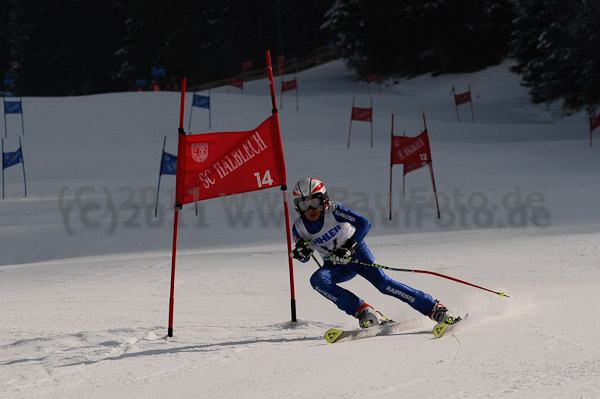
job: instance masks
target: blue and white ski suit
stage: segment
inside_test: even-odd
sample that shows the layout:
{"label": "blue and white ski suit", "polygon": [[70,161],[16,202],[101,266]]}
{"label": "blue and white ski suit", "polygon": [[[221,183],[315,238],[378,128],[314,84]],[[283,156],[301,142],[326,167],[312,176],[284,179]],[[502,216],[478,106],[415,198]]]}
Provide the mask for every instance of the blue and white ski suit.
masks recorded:
{"label": "blue and white ski suit", "polygon": [[315,250],[323,257],[324,263],[310,278],[311,285],[318,292],[328,299],[335,303],[337,307],[351,316],[355,316],[360,306],[364,301],[348,290],[341,288],[338,284],[348,281],[358,275],[362,276],[377,288],[381,293],[395,297],[406,303],[424,315],[430,314],[436,303],[430,295],[400,283],[387,276],[381,268],[366,266],[351,262],[346,265],[334,265],[329,259],[330,254],[345,243],[348,238],[354,239],[358,245],[357,250],[351,258],[369,263],[376,263],[364,240],[366,235],[370,229],[371,225],[368,219],[352,211],[336,202],[330,202],[328,209],[324,212],[319,220],[312,222],[301,216],[294,221],[293,234],[296,242],[301,238],[310,240]]}

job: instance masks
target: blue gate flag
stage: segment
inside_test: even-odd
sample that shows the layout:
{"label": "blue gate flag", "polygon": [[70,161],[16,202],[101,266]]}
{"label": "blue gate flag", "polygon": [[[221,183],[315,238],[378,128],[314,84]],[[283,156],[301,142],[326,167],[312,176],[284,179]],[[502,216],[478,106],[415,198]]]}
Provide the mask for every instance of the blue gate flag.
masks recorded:
{"label": "blue gate flag", "polygon": [[166,74],[166,68],[164,67],[152,67],[151,76],[155,77],[156,76],[165,76]]}
{"label": "blue gate flag", "polygon": [[139,89],[147,85],[147,79],[145,78],[141,78],[143,79],[137,79],[135,82],[135,88]]}
{"label": "blue gate flag", "polygon": [[194,92],[193,101],[193,106],[197,107],[210,109],[210,97],[196,94]]}
{"label": "blue gate flag", "polygon": [[2,158],[2,168],[5,169],[12,166],[17,164],[23,162],[22,148],[20,146],[17,151],[13,152],[9,152],[5,153],[3,151]]}
{"label": "blue gate flag", "polygon": [[5,186],[4,169],[5,169],[16,164],[21,163],[23,168],[24,188],[24,194],[27,198],[27,191],[25,169],[21,141],[19,137],[19,148],[17,151],[5,153],[4,150],[4,139],[2,139],[2,149],[1,147],[2,155],[2,199],[6,198],[5,197],[4,186]]}
{"label": "blue gate flag", "polygon": [[166,152],[163,149],[162,157],[161,161],[160,174],[175,175],[176,175],[176,168],[177,156],[171,154]]}
{"label": "blue gate flag", "polygon": [[21,114],[22,112],[22,108],[21,101],[8,101],[4,102],[4,110],[5,114]]}
{"label": "blue gate flag", "polygon": [[209,129],[211,129],[211,113],[210,88],[207,96],[194,93],[192,103],[190,110],[190,115],[188,127],[188,130],[191,130],[192,116],[194,107],[196,107],[208,109],[209,117]]}
{"label": "blue gate flag", "polygon": [[157,217],[159,198],[161,178],[163,174],[172,175],[176,175],[176,171],[177,167],[176,164],[177,160],[177,156],[173,155],[169,153],[165,152],[166,137],[165,135],[163,142],[162,154],[161,158],[159,176],[158,180],[155,210],[155,217]]}

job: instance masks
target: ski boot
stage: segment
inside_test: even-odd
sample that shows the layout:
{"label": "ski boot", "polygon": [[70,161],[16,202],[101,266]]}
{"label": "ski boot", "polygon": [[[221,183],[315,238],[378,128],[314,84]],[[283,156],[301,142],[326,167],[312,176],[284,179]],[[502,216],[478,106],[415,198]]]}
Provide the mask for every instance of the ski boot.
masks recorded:
{"label": "ski boot", "polygon": [[368,328],[377,325],[386,323],[389,320],[385,316],[378,311],[375,311],[373,307],[369,305],[365,302],[363,302],[356,313],[355,317],[359,319],[359,324],[360,328]]}
{"label": "ski boot", "polygon": [[427,316],[431,319],[437,323],[443,323],[452,324],[455,318],[448,309],[436,300],[435,305],[431,312]]}

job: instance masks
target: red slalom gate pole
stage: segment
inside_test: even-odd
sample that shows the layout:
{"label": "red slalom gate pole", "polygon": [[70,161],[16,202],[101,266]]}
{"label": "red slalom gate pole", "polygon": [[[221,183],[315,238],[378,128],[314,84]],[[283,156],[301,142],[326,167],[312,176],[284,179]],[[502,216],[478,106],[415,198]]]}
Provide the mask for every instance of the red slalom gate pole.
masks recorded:
{"label": "red slalom gate pole", "polygon": [[350,258],[350,262],[353,262],[361,265],[375,267],[383,269],[404,272],[410,272],[433,275],[444,278],[476,288],[496,294],[502,297],[510,297],[503,292],[499,292],[488,289],[453,277],[438,273],[424,270],[410,269],[395,268],[378,264],[365,262],[357,260]]}
{"label": "red slalom gate pole", "polygon": [[174,228],[173,237],[172,256],[171,279],[170,291],[169,310],[168,336],[171,337],[173,336],[173,325],[174,303],[175,275],[176,259],[177,234],[178,226],[178,221],[179,211],[175,209],[174,218]]}
{"label": "red slalom gate pole", "polygon": [[[174,215],[173,240],[172,247],[171,283],[170,286],[169,314],[168,329],[168,336],[173,337],[174,302],[175,279],[176,261],[177,237],[178,229],[179,210],[180,210],[183,204],[175,204]],[[183,127],[184,119],[184,111],[186,88],[186,78],[182,78],[181,87],[180,114],[180,119],[178,131],[178,135],[186,135]]]}
{"label": "red slalom gate pole", "polygon": [[[430,170],[430,174],[432,182],[433,189],[435,197],[438,219],[441,219],[441,217],[438,198],[436,186],[433,169],[432,162],[431,158],[428,162],[427,161]],[[422,114],[424,125],[424,132],[428,133],[426,123],[425,113]],[[428,137],[427,140],[429,141]]]}
{"label": "red slalom gate pole", "polygon": [[[289,217],[289,212],[287,188],[287,181],[285,181],[281,188],[283,199],[285,224],[286,226],[286,236],[287,248],[290,285],[291,303],[291,323],[294,327],[297,321],[296,314],[296,304],[294,278],[293,261],[289,255],[292,251],[291,234],[291,229]],[[277,129],[279,140],[281,136],[279,122],[273,74],[270,54],[270,50],[265,52],[268,76],[270,81],[270,90],[272,102],[272,111],[275,128]],[[283,152],[281,143],[280,141],[277,150]],[[285,165],[281,165],[284,171],[284,177],[285,175]]]}

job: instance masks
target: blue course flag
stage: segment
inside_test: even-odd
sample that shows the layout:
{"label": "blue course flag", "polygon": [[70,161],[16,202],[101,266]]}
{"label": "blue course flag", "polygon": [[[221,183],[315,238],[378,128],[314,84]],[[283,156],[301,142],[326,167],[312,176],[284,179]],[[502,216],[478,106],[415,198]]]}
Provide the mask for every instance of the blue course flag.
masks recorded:
{"label": "blue course flag", "polygon": [[166,68],[164,67],[152,67],[151,76],[155,77],[156,76],[165,76],[166,74]]}
{"label": "blue course flag", "polygon": [[194,94],[193,99],[193,106],[197,107],[210,109],[210,97],[196,94]]}
{"label": "blue course flag", "polygon": [[2,168],[5,169],[16,164],[23,162],[22,148],[20,146],[17,151],[4,153],[2,155]]}
{"label": "blue course flag", "polygon": [[22,112],[22,106],[20,101],[8,101],[4,102],[4,110],[5,114],[21,114]]}
{"label": "blue course flag", "polygon": [[147,85],[147,79],[145,78],[141,78],[143,79],[137,79],[135,82],[135,88],[139,88],[143,87]]}
{"label": "blue course flag", "polygon": [[176,175],[176,168],[177,156],[168,153],[163,151],[161,163],[160,174],[175,175]]}

